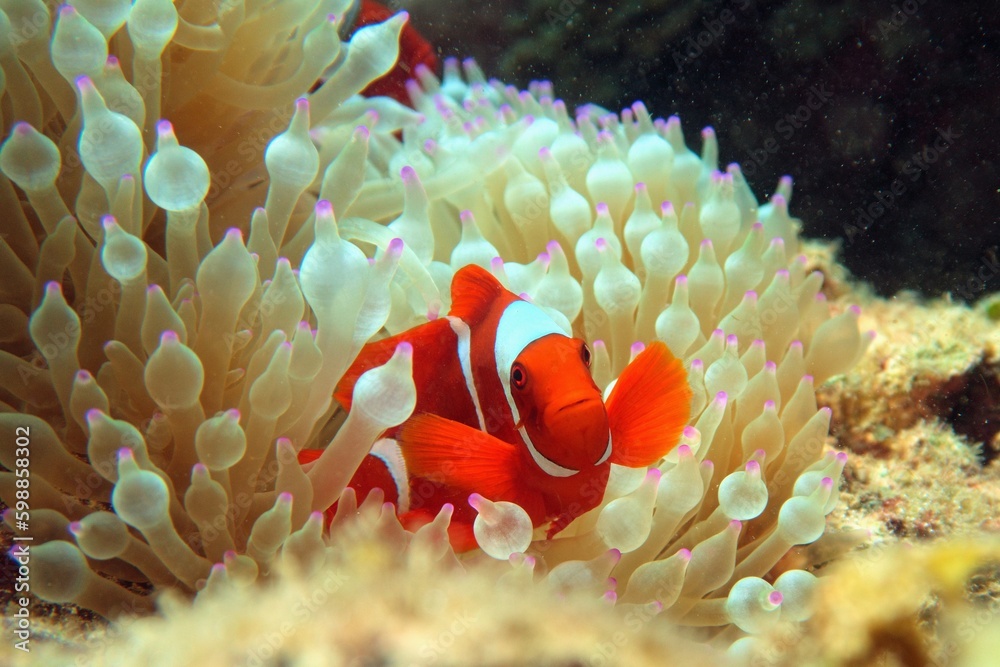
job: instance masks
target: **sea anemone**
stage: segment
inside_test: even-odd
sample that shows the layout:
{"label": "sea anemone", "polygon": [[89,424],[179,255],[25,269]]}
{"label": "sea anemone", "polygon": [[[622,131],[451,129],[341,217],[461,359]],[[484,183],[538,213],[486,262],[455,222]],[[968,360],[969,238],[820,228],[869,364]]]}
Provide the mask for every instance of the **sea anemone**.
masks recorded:
{"label": "sea anemone", "polygon": [[[474,62],[447,61],[442,81],[422,67],[408,89],[414,107],[357,93],[393,66],[405,12],[341,41],[338,30],[348,2],[272,3],[73,2],[51,15],[38,0],[4,4],[0,16],[4,141],[0,156],[3,346],[0,356],[0,418],[6,439],[30,438],[28,462],[4,448],[0,488],[9,526],[30,507],[34,593],[47,601],[78,604],[109,618],[153,607],[153,598],[125,585],[134,582],[191,594],[268,576],[281,560],[312,571],[359,532],[380,535],[410,557],[456,562],[445,536],[451,507],[415,534],[406,533],[375,493],[359,509],[346,483],[381,432],[408,419],[414,404],[410,348],[401,344],[388,364],[365,374],[346,418],[331,400],[332,390],[364,342],[426,321],[448,310],[450,276],[463,264],[480,264],[593,346],[595,382],[607,389],[645,342],[660,339],[685,363],[693,393],[692,418],[677,448],[649,470],[614,469],[602,503],[551,541],[532,531],[519,507],[475,496],[477,539],[486,554],[528,569],[554,589],[582,589],[659,612],[675,624],[721,628],[721,644],[807,614],[815,577],[804,569],[774,569],[790,549],[821,538],[847,456],[825,450],[831,411],[817,407],[814,386],[852,367],[872,337],[858,331],[858,308],[831,309],[799,248],[798,223],[788,212],[792,180],[783,178],[770,202],[760,207],[736,164],[718,171],[716,136],[706,128],[701,158],[685,146],[679,119],[654,120],[640,102],[618,115],[587,105],[572,118],[545,81],[522,91],[485,78]],[[305,447],[328,450],[306,470],[295,453]],[[325,533],[320,512],[339,499],[337,515]],[[490,560],[477,551],[460,560],[468,568]],[[30,468],[30,499],[16,474]]]}

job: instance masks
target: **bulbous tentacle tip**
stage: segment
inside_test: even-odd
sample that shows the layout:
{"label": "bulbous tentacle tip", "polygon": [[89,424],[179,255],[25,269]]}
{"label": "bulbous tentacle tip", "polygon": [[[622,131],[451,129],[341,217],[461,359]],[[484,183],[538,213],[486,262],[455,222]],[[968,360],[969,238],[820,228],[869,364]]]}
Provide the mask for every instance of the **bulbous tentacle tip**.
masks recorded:
{"label": "bulbous tentacle tip", "polygon": [[161,119],[156,124],[157,137],[162,140],[168,138],[174,137],[174,129],[172,123],[166,119]]}
{"label": "bulbous tentacle tip", "polygon": [[176,345],[180,343],[180,339],[178,333],[172,330],[167,330],[162,333],[160,337],[160,345],[166,347]]}
{"label": "bulbous tentacle tip", "polygon": [[396,258],[398,258],[402,256],[405,244],[402,238],[395,237],[389,241],[386,252]]}
{"label": "bulbous tentacle tip", "polygon": [[316,202],[314,209],[317,216],[332,217],[334,212],[333,211],[332,203],[329,200],[323,199]]}
{"label": "bulbous tentacle tip", "polygon": [[233,227],[227,230],[224,237],[224,241],[233,242],[237,242],[243,245],[243,232],[238,228]]}
{"label": "bulbous tentacle tip", "polygon": [[78,90],[82,93],[91,94],[96,92],[96,88],[90,76],[83,74],[77,76],[74,82]]}

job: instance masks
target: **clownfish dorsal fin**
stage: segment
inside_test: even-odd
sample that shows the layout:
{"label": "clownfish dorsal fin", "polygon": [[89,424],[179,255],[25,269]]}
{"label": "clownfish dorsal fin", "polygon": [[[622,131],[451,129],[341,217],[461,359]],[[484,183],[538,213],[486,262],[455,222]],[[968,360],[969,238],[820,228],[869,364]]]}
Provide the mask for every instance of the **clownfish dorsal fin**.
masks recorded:
{"label": "clownfish dorsal fin", "polygon": [[621,374],[606,403],[612,446],[611,463],[636,468],[652,465],[677,445],[689,418],[692,394],[686,378],[686,372],[681,361],[675,358],[663,342],[657,341],[652,343],[629,364]]}
{"label": "clownfish dorsal fin", "polygon": [[449,314],[462,319],[466,323],[471,325],[482,320],[491,306],[500,298],[507,296],[509,301],[515,301],[517,297],[504,288],[498,280],[486,270],[477,265],[467,265],[456,272],[453,278],[451,287],[452,299],[452,305]]}
{"label": "clownfish dorsal fin", "polygon": [[432,414],[421,414],[413,417],[402,426],[397,436],[410,475],[421,477],[470,493],[475,492],[491,499],[510,499],[516,495],[518,487],[518,453],[516,447],[475,428]]}

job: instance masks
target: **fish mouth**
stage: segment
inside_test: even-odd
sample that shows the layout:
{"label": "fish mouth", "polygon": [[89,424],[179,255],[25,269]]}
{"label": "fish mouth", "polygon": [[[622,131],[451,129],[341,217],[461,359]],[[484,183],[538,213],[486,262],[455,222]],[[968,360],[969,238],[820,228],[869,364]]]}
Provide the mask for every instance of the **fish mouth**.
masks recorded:
{"label": "fish mouth", "polygon": [[559,413],[576,409],[586,404],[594,403],[601,404],[601,401],[595,397],[583,397],[567,403],[559,407],[556,412]]}

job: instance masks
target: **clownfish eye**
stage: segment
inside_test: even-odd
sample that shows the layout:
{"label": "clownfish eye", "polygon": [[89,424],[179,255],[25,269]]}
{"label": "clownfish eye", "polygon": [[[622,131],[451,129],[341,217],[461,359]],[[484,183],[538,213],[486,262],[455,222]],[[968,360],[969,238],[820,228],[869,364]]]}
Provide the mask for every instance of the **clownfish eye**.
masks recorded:
{"label": "clownfish eye", "polygon": [[580,354],[582,360],[586,367],[590,367],[592,358],[591,351],[589,347],[586,343],[582,343]]}
{"label": "clownfish eye", "polygon": [[515,363],[512,368],[511,373],[511,385],[517,389],[524,389],[527,383],[527,373],[525,368],[519,363]]}

